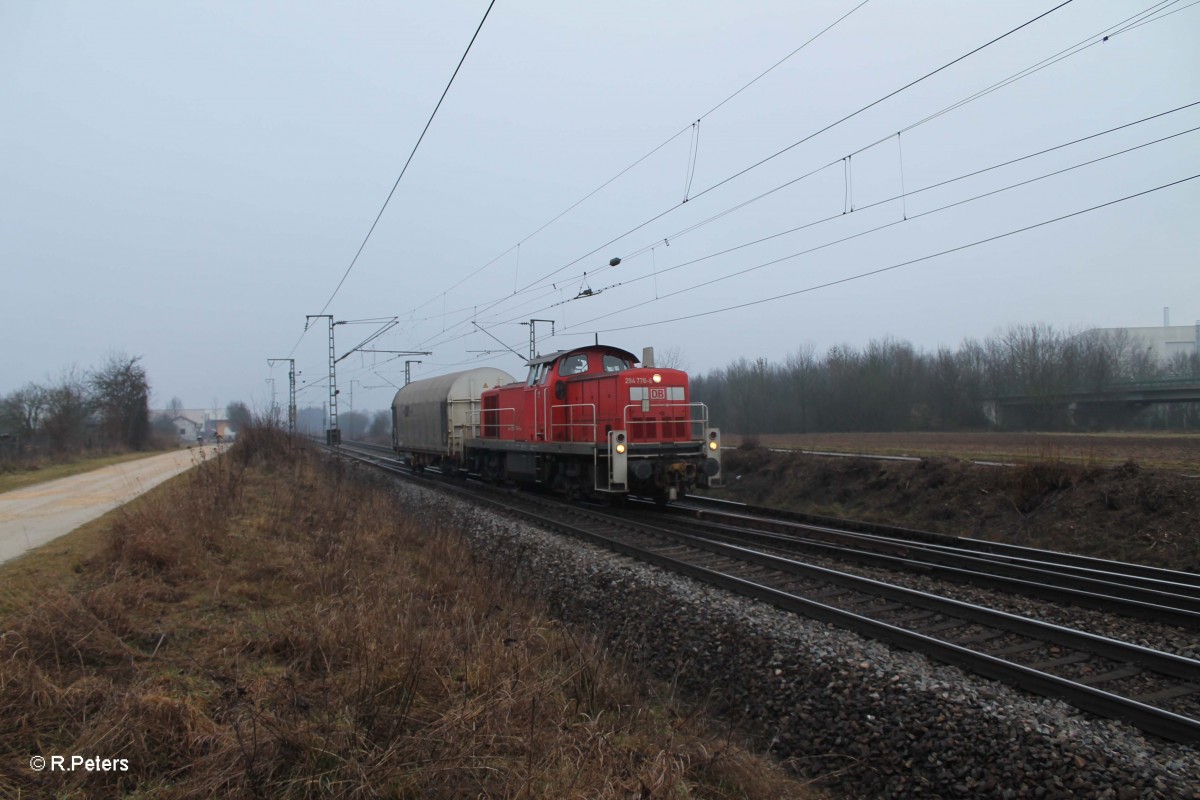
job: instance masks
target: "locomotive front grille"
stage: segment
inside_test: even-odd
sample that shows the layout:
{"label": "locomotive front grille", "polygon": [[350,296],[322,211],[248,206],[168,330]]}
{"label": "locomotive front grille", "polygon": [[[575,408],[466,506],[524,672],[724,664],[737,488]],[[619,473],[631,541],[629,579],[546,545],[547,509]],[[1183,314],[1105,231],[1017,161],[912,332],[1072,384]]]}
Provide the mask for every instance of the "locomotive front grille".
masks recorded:
{"label": "locomotive front grille", "polygon": [[[632,441],[664,441],[685,442],[698,441],[708,425],[708,411],[704,403],[652,403],[646,398],[625,406],[623,414],[624,429],[628,430]],[[664,387],[664,389],[676,388],[682,393],[682,387]],[[632,396],[638,387],[630,390]]]}

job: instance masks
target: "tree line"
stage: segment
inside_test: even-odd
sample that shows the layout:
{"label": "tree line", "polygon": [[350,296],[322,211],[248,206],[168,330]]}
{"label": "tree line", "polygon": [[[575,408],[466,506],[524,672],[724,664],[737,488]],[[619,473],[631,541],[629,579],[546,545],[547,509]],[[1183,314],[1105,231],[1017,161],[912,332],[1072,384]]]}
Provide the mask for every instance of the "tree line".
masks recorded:
{"label": "tree line", "polygon": [[[1081,426],[1093,427],[1162,424],[1163,409],[1138,417],[1111,409],[1072,413],[1061,398],[1064,393],[1109,390],[1123,383],[1170,379],[1200,379],[1200,356],[1180,353],[1161,364],[1143,342],[1123,330],[1070,333],[1045,324],[1018,325],[982,340],[966,339],[955,349],[943,347],[932,353],[918,350],[906,341],[889,338],[874,340],[861,349],[840,344],[819,355],[811,344],[800,347],[781,364],[744,359],[692,379],[692,399],[707,404],[713,420],[727,429],[744,434],[824,432],[980,429],[997,423],[989,413],[988,400],[1019,395],[1027,400],[1018,426],[1050,430]],[[1171,425],[1193,427],[1200,425],[1200,403],[1179,403],[1167,411]]]}
{"label": "tree line", "polygon": [[5,452],[62,454],[82,451],[119,449],[142,450],[150,446],[151,434],[149,407],[150,385],[145,368],[140,364],[141,358],[116,353],[100,368],[81,371],[75,368],[65,371],[57,381],[44,383],[32,382],[0,398],[0,434],[6,442]]}
{"label": "tree line", "polygon": [[[340,411],[339,416],[339,426],[344,440],[366,440],[381,443],[391,443],[391,414],[390,409],[370,412],[358,411]],[[320,407],[309,406],[298,409],[297,422],[298,431],[307,435],[316,436],[322,435],[328,424],[327,411]]]}

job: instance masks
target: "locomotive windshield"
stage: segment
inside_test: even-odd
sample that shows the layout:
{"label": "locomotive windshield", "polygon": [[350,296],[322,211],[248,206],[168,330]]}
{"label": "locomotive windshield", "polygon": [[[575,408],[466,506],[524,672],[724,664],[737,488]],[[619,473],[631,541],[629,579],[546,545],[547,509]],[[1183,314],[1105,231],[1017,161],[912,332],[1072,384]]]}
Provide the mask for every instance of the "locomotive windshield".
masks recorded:
{"label": "locomotive windshield", "polygon": [[628,359],[618,356],[610,354],[605,354],[603,358],[603,367],[605,372],[618,372],[630,369],[632,368],[632,364]]}
{"label": "locomotive windshield", "polygon": [[530,368],[526,383],[527,386],[532,386],[539,382],[544,382],[545,376],[549,373],[550,369],[549,365],[544,363],[532,365]]}
{"label": "locomotive windshield", "polygon": [[569,375],[582,374],[587,372],[589,367],[587,355],[581,353],[564,357],[560,363],[559,373],[562,375]]}

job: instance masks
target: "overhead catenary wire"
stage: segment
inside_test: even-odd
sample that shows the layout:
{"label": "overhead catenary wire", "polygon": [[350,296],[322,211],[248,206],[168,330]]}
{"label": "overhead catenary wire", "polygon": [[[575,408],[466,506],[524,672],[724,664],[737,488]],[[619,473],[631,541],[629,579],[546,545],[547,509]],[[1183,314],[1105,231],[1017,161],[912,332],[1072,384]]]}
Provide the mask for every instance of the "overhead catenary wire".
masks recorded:
{"label": "overhead catenary wire", "polygon": [[[1032,152],[915,189],[861,206],[857,210],[861,211],[881,205],[910,197],[1076,145],[1198,106],[1200,101],[1195,101]],[[669,272],[705,260],[837,219],[843,215],[843,211],[784,231],[727,248],[674,266],[662,271]],[[843,162],[843,159],[838,159],[760,194],[716,215],[672,234],[669,239],[681,238],[705,224],[725,216],[802,179]],[[1163,141],[1175,136],[1168,136],[1071,167],[1073,169]],[[561,304],[555,303],[550,305],[530,306],[522,312],[525,316],[552,308]],[[638,249],[622,258],[627,261],[650,250],[662,240]],[[616,285],[636,283],[647,276],[641,276],[624,281]],[[494,324],[511,324],[519,318],[514,316]],[[443,344],[462,336],[455,336],[434,344]],[[1047,177],[1064,171],[1059,170],[1041,177]],[[545,297],[553,293],[545,292],[540,296]],[[422,344],[429,344],[432,339],[428,339]]]}
{"label": "overhead catenary wire", "polygon": [[1137,22],[1136,24],[1132,24],[1119,33],[1123,33],[1137,28],[1150,22],[1157,21],[1162,18],[1175,14],[1192,7],[1200,3],[1200,0],[1195,0],[1187,5],[1173,11],[1168,12],[1156,18]]}
{"label": "overhead catenary wire", "polygon": [[[1073,0],[1068,0],[1062,3],[983,44],[879,99],[770,155],[692,196],[693,200],[768,162],[799,145],[936,74],[992,45],[1064,7]],[[513,297],[533,290],[550,278],[642,228],[662,218],[685,204],[677,203],[596,248],[548,273],[517,291],[484,305],[483,312],[491,311]],[[456,325],[443,329],[442,334],[467,322],[463,320]],[[807,177],[819,172],[824,168],[818,168],[801,177]],[[689,129],[684,128],[677,135],[681,135]]]}
{"label": "overhead catenary wire", "polygon": [[319,313],[324,313],[346,280],[366,245],[409,166],[443,102],[494,5],[495,0],[491,0],[481,20],[429,117],[405,163],[359,248],[333,292]]}
{"label": "overhead catenary wire", "polygon": [[851,282],[927,261],[1040,228],[1186,183],[1199,178],[1200,174],[1196,174],[1084,209],[958,246],[895,264],[800,289],[750,301],[668,319],[597,330],[596,333],[609,333],[653,326],[698,318],[754,306]]}
{"label": "overhead catenary wire", "polygon": [[[1055,63],[1084,51],[1079,45],[1094,40],[1094,44],[1128,31],[1135,27],[1162,19],[1166,15],[1152,16],[1181,0],[1162,0],[1152,6],[1107,27],[1071,46],[1008,77],[953,103],[944,107],[940,110],[902,128],[900,132],[908,132],[964,105]],[[701,226],[742,208],[779,190],[814,175],[839,162],[843,162],[843,170],[847,168],[845,156],[822,167],[817,168],[707,219],[692,225],[665,238],[676,238]],[[679,207],[677,205],[569,264],[569,266],[621,239]],[[857,148],[848,155],[859,154],[891,139],[892,133],[875,140],[869,144]],[[621,258],[627,260],[648,250],[652,243]],[[850,208],[849,186],[847,181],[846,209]],[[1145,18],[1135,26],[1131,26],[1131,21]],[[1195,0],[1189,5],[1196,5],[1200,0]]]}
{"label": "overhead catenary wire", "polygon": [[[741,303],[670,318],[607,328],[588,330],[588,334],[614,333],[690,320],[755,306],[863,279],[917,264],[1050,225],[1186,183],[1199,178],[1200,174],[1190,176],[1087,208],[923,256],[838,279]],[[564,327],[562,335],[571,335],[571,329],[581,327],[595,320],[588,320],[572,326]]]}
{"label": "overhead catenary wire", "polygon": [[[900,225],[904,223],[937,213],[1094,164],[1200,130],[1199,126],[1077,164],[1005,186],[859,232],[760,264],[730,273],[648,300],[586,320],[573,327],[577,327],[654,302],[737,277],[798,257]],[[806,225],[692,260],[663,271],[669,272],[784,235],[837,218],[840,214]],[[896,196],[870,204],[874,206],[895,201]],[[625,282],[632,283],[645,279],[645,275]],[[932,187],[926,187],[918,191],[924,191]]]}
{"label": "overhead catenary wire", "polygon": [[[663,295],[655,291],[656,297],[582,321],[562,329],[575,328],[664,299],[741,275],[896,226],[906,221],[917,219],[1088,166],[1198,131],[1200,125],[1185,130],[1014,183],[917,214],[899,219],[757,265],[750,267]],[[726,254],[841,218],[843,214],[837,213],[795,227],[686,261],[661,271],[654,267],[653,277],[680,269]],[[984,169],[935,183],[907,193],[914,195],[994,169],[1031,158],[1037,155],[1062,148],[1065,144]],[[605,290],[640,282],[652,276],[643,275],[601,288]],[[900,196],[893,196],[862,206],[862,210],[894,202]],[[530,309],[525,313],[539,313],[564,303],[556,303],[542,308]],[[1101,134],[1095,134],[1076,141],[1085,141]],[[1110,130],[1120,130],[1125,125]]]}
{"label": "overhead catenary wire", "polygon": [[[419,136],[398,176],[353,258],[332,293],[323,306],[319,314],[324,314],[338,293],[356,264],[413,159],[442,104],[494,5],[496,0],[491,0],[485,12]],[[299,345],[299,339],[291,352]]]}
{"label": "overhead catenary wire", "polygon": [[866,5],[869,0],[863,0],[859,4],[811,37],[799,46],[737,90],[722,100],[699,117],[698,121],[702,120],[713,113],[788,60],[853,14]]}
{"label": "overhead catenary wire", "polygon": [[[570,205],[506,250],[458,281],[443,293],[452,291],[498,261],[513,250],[534,237],[614,182],[632,170],[689,131],[695,132],[698,123],[709,116],[814,42],[867,4],[871,0],[861,0],[857,5],[821,30],[773,64],[699,116],[696,122],[685,126]],[[414,313],[435,300],[435,296],[405,313]],[[690,153],[689,158],[689,172],[694,170],[694,162]],[[691,185],[689,180],[685,196]],[[514,294],[519,292],[514,286]]]}
{"label": "overhead catenary wire", "polygon": [[[799,146],[936,75],[1048,16],[1075,1],[1063,0],[1063,2],[980,45],[927,73],[815,131],[748,166],[720,180],[691,196],[694,200],[715,190],[773,160]],[[545,274],[524,288],[535,286],[553,277],[561,272],[681,207],[684,203],[678,203],[575,259]]]}
{"label": "overhead catenary wire", "polygon": [[692,124],[692,138],[690,146],[684,191],[683,202],[687,202],[694,178],[698,153],[700,129],[700,119]]}
{"label": "overhead catenary wire", "polygon": [[[1133,29],[1147,24],[1152,21],[1156,21],[1167,15],[1161,13],[1157,16],[1146,16],[1156,10],[1160,12],[1164,9],[1161,8],[1165,5],[1161,3],[1153,7],[1147,12],[1141,12],[1140,14],[1128,19],[1136,21],[1134,22],[1129,22],[1128,20],[1124,22],[1125,27],[1121,28],[1119,32],[1123,33]],[[903,186],[901,190],[901,195],[899,196],[902,200],[910,194],[914,194],[916,192],[905,192]],[[454,325],[449,323],[449,320],[447,320],[447,330],[453,330]],[[904,130],[908,130],[917,125],[922,123],[920,121],[916,123],[904,129]],[[953,106],[948,106],[947,109],[943,109],[942,113],[948,113],[948,109],[949,110],[955,107]],[[664,237],[656,237],[655,241],[658,243],[662,242]],[[993,87],[989,87],[989,89],[994,91],[999,85],[993,85]],[[1025,75],[1032,74],[1027,71],[1023,71],[1023,73],[1018,73],[1018,75],[1024,74]],[[929,189],[933,187],[922,187],[924,188],[916,191],[923,191]],[[1180,10],[1185,10],[1183,9],[1179,9],[1169,12],[1170,14],[1176,13]],[[489,306],[482,309],[485,311],[495,306]],[[959,180],[967,176],[959,176],[958,178],[952,180]],[[1184,8],[1190,7],[1190,5],[1196,5],[1193,2]],[[895,133],[891,133],[888,138],[893,135],[898,135]],[[1058,147],[1063,147],[1068,145],[1064,145],[1066,144],[1057,146]],[[855,210],[860,210],[867,207],[863,207]],[[1100,134],[1093,134],[1093,136],[1102,135]],[[545,294],[551,294],[548,290]],[[668,238],[672,238],[676,235],[672,235],[672,237],[666,237]],[[1069,53],[1070,56],[1076,53]],[[903,169],[903,162],[900,167]],[[1051,9],[1052,12],[1057,9]],[[897,145],[900,146],[899,140]],[[1042,152],[1049,152],[1047,151],[1039,151]],[[652,246],[654,245],[650,245],[647,249]],[[1050,148],[1051,150],[1057,148]],[[1137,124],[1135,123],[1128,123],[1131,124]],[[1178,0],[1174,1],[1178,3]],[[1167,4],[1168,7],[1171,4]],[[1115,35],[1114,33],[1109,35]],[[971,174],[977,174],[976,172]],[[1084,137],[1087,138],[1092,138],[1090,137]],[[1079,52],[1078,50],[1074,52]],[[988,91],[987,89],[983,91]],[[1168,113],[1167,111],[1163,113]],[[1077,141],[1082,141],[1081,139]],[[991,167],[990,169],[995,167]],[[657,272],[657,270],[654,271]]]}
{"label": "overhead catenary wire", "polygon": [[[1113,38],[1143,24],[1158,21],[1168,15],[1154,16],[1159,12],[1181,0],[1160,0],[1162,1],[1096,33],[1040,61],[940,110],[901,129],[902,134],[926,124],[943,115],[956,110],[972,102],[1068,58],[1078,55],[1093,46],[1109,41]],[[873,147],[891,137],[885,137],[862,148],[858,152]],[[1130,26],[1130,22],[1141,17],[1146,17],[1139,24]]]}
{"label": "overhead catenary wire", "polygon": [[[985,167],[908,192],[901,188],[901,195],[859,207],[861,210],[963,180],[1091,140],[1200,105],[1200,101],[1195,101],[1056,145]],[[671,234],[669,239],[680,239],[700,228],[742,209],[777,192],[841,163],[845,169],[845,158],[843,157],[791,179],[720,212]],[[656,240],[621,257],[624,263],[645,253],[660,240]],[[849,208],[849,196],[847,195],[844,207]]]}

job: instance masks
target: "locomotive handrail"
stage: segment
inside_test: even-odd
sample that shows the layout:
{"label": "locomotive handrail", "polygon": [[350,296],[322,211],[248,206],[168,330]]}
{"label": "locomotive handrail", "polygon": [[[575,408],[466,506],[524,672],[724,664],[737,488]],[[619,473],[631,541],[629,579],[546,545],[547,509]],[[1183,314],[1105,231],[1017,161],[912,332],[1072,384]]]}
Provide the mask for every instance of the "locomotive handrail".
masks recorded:
{"label": "locomotive handrail", "polygon": [[[483,414],[495,413],[497,416],[496,422],[490,424],[494,426],[497,430],[497,436],[501,428],[505,428],[516,431],[517,408],[513,407],[498,407],[496,408],[484,408],[478,409],[478,413]],[[505,424],[500,421],[499,414],[506,411],[512,412],[513,418],[513,422]],[[489,425],[481,419],[480,424],[480,435],[483,436],[483,429]]]}
{"label": "locomotive handrail", "polygon": [[[588,441],[596,442],[597,418],[596,403],[581,403],[579,404],[564,404],[552,406],[552,410],[567,409],[568,422],[563,423],[554,423],[552,419],[548,421],[550,432],[550,441],[554,440],[553,433],[556,428],[566,427],[568,441],[575,441],[571,435],[573,427],[591,426],[591,435]],[[575,408],[586,408],[591,410],[591,421],[573,422]]]}
{"label": "locomotive handrail", "polygon": [[[688,436],[692,439],[698,439],[703,438],[703,432],[708,426],[708,410],[706,404],[698,402],[688,403],[650,403],[651,411],[667,409],[683,408],[688,409],[688,417],[684,419],[669,417],[646,416],[640,419],[630,419],[630,409],[635,410],[640,413],[649,413],[642,411],[643,407],[640,402],[625,405],[623,412],[623,426],[629,433],[632,442],[632,425],[665,422],[680,424],[686,424],[692,429]],[[702,415],[698,418],[690,416],[693,408],[699,408]],[[700,425],[700,436],[694,435],[696,425]]]}

